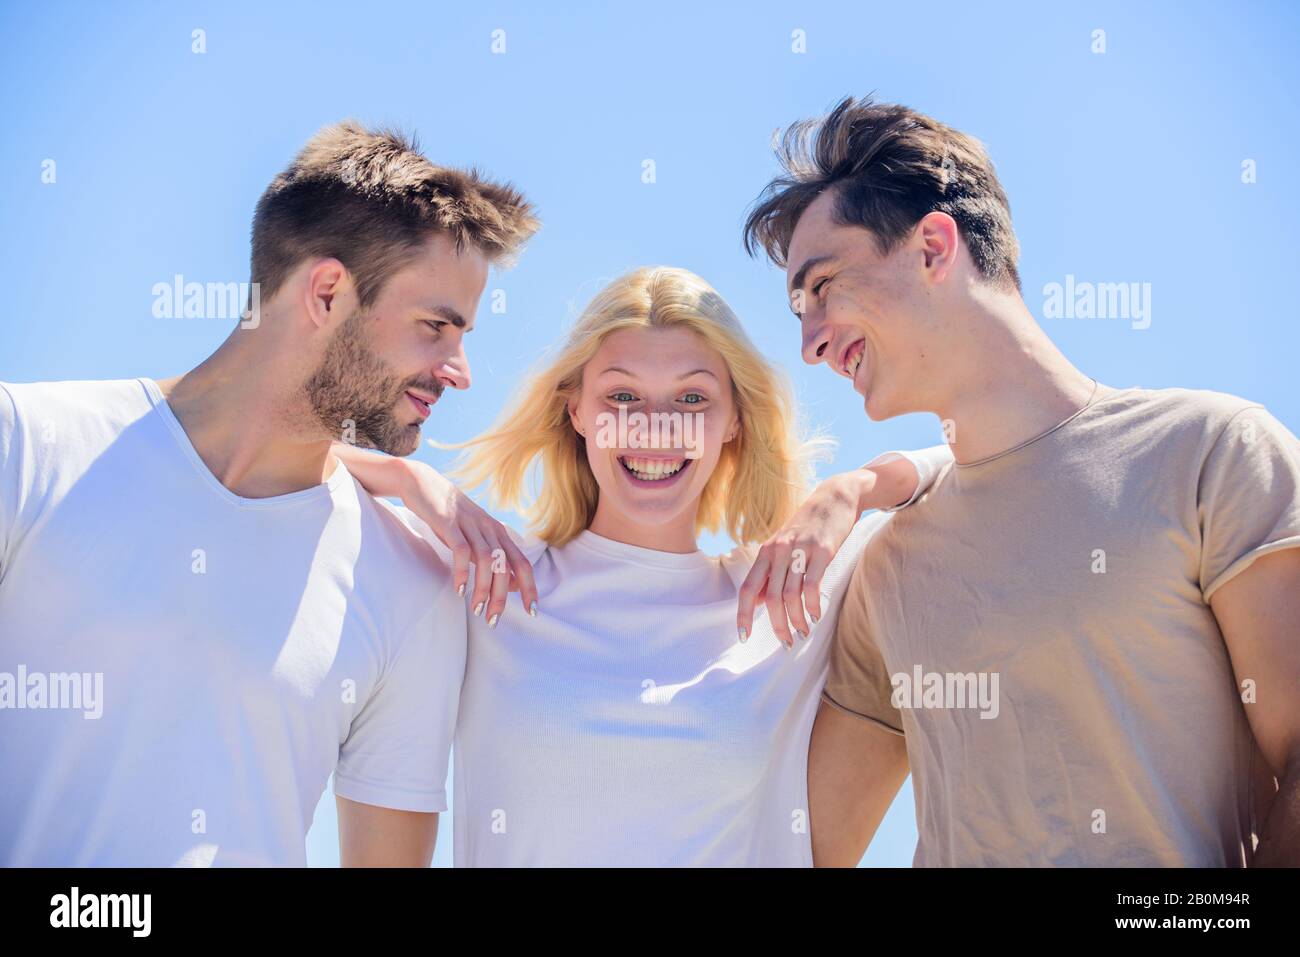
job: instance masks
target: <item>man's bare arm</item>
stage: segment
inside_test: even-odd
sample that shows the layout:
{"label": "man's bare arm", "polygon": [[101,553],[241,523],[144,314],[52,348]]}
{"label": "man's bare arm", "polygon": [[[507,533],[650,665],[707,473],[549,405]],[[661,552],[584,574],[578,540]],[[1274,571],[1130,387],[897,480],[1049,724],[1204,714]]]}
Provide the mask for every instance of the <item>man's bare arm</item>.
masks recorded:
{"label": "man's bare arm", "polygon": [[1244,707],[1258,745],[1280,783],[1261,833],[1255,866],[1300,866],[1300,549],[1292,548],[1263,556],[1211,595],[1210,603],[1223,633],[1238,683],[1253,680],[1256,691],[1255,700]]}
{"label": "man's bare arm", "polygon": [[810,817],[814,867],[856,867],[907,775],[908,763],[904,738],[867,719],[842,711],[823,700],[820,704],[811,739],[808,765]]}
{"label": "man's bare arm", "polygon": [[435,847],[438,827],[438,814],[389,809],[352,801],[336,795],[340,849],[340,862],[343,867],[429,867]]}

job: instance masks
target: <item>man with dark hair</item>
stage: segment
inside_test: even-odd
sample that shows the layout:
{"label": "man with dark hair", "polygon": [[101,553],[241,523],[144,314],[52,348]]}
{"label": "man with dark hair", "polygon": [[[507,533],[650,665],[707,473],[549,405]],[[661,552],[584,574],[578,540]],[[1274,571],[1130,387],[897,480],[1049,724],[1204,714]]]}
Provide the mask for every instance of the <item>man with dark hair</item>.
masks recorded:
{"label": "man with dark hair", "polygon": [[[1212,391],[1111,389],[1074,368],[1040,328],[1021,297],[1009,205],[986,152],[976,140],[905,107],[848,98],[823,119],[792,125],[777,150],[785,171],[761,195],[745,225],[745,243],[785,267],[791,304],[801,323],[803,359],[849,378],[873,421],[924,410],[940,416],[955,459],[926,494],[869,543],[845,599],[809,757],[812,836],[817,864],[856,864],[911,766],[916,797],[919,865],[1127,865],[1230,866],[1300,862],[1300,442],[1258,404]],[[795,602],[804,591],[796,581],[783,590]]]}
{"label": "man with dark hair", "polygon": [[[344,864],[429,864],[434,845],[465,657],[464,606],[455,588],[466,572],[449,570],[414,517],[369,497],[330,448],[335,441],[406,455],[418,448],[421,425],[445,388],[468,389],[471,374],[463,348],[492,264],[513,255],[538,227],[530,206],[516,191],[471,173],[437,167],[400,136],[347,123],[321,130],[262,195],[253,224],[251,314],[203,364],[178,378],[0,385],[0,700],[8,693],[0,743],[0,865],[302,865],[312,812],[333,772]],[[484,521],[475,544],[505,550],[524,593],[531,580],[504,528]]]}

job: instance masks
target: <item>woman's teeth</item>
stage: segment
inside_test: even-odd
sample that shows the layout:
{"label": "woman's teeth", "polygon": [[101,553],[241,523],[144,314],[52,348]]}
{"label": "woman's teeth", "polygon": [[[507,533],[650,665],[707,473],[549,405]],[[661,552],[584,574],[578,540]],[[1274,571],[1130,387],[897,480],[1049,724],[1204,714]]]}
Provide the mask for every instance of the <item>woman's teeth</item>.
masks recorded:
{"label": "woman's teeth", "polygon": [[620,457],[620,461],[629,472],[639,479],[646,481],[653,481],[662,480],[672,476],[682,469],[686,463],[685,459],[673,461],[643,459],[631,457]]}

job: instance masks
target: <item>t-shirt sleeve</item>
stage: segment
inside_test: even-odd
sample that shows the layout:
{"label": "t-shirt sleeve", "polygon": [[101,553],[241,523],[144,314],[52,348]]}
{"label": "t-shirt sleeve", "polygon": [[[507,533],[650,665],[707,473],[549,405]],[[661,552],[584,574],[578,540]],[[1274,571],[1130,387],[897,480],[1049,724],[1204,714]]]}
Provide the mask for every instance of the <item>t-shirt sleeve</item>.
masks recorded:
{"label": "t-shirt sleeve", "polygon": [[862,466],[864,468],[880,465],[900,458],[907,459],[917,471],[919,478],[915,491],[907,501],[879,510],[883,512],[894,512],[910,506],[931,487],[941,470],[954,460],[951,450],[948,445],[942,444],[917,451],[889,451],[877,456]]}
{"label": "t-shirt sleeve", "polygon": [[893,732],[903,734],[901,712],[892,704],[892,686],[888,669],[871,633],[867,614],[863,564],[859,564],[848,585],[831,645],[829,671],[821,698],[836,708],[872,721]]}
{"label": "t-shirt sleeve", "polygon": [[1205,600],[1259,558],[1271,552],[1300,546],[1300,441],[1263,407],[1249,407],[1234,414],[1220,433],[1203,464],[1198,489],[1198,515],[1201,533],[1200,586]]}
{"label": "t-shirt sleeve", "polygon": [[465,666],[466,626],[463,606],[449,585],[424,620],[405,637],[378,685],[354,719],[340,751],[334,789],[337,795],[362,803],[407,811],[438,812],[447,810],[446,779]]}

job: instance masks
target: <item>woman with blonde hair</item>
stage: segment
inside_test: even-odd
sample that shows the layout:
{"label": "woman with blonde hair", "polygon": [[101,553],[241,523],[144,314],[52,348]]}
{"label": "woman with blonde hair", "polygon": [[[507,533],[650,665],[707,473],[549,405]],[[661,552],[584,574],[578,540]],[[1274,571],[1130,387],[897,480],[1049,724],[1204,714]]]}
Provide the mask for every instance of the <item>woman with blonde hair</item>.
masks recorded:
{"label": "woman with blonde hair", "polygon": [[[530,377],[490,430],[468,442],[454,475],[469,487],[486,485],[493,505],[523,513],[532,533],[516,543],[532,566],[532,580],[516,582],[532,614],[500,616],[512,576],[500,562],[489,585],[478,563],[470,603],[468,652],[454,747],[454,858],[457,866],[808,866],[812,864],[806,761],[837,610],[860,549],[888,515],[860,513],[915,498],[943,461],[947,449],[887,454],[810,492],[815,443],[800,438],[793,395],[784,377],[761,356],[722,297],[700,277],[681,269],[650,266],[610,282],[589,304],[554,357]],[[736,631],[738,591],[759,547],[784,528],[814,529],[808,540],[844,541],[836,554],[806,571],[812,599],[789,617],[800,640],[789,639],[779,587],[764,597],[772,614],[758,619],[752,635]],[[433,497],[354,466],[355,452],[346,463],[376,494],[403,494],[411,509],[434,525]],[[717,558],[698,549],[697,536],[722,530],[741,547]],[[427,466],[403,462],[391,467],[436,476]],[[837,530],[829,516],[847,513],[850,521]]]}

